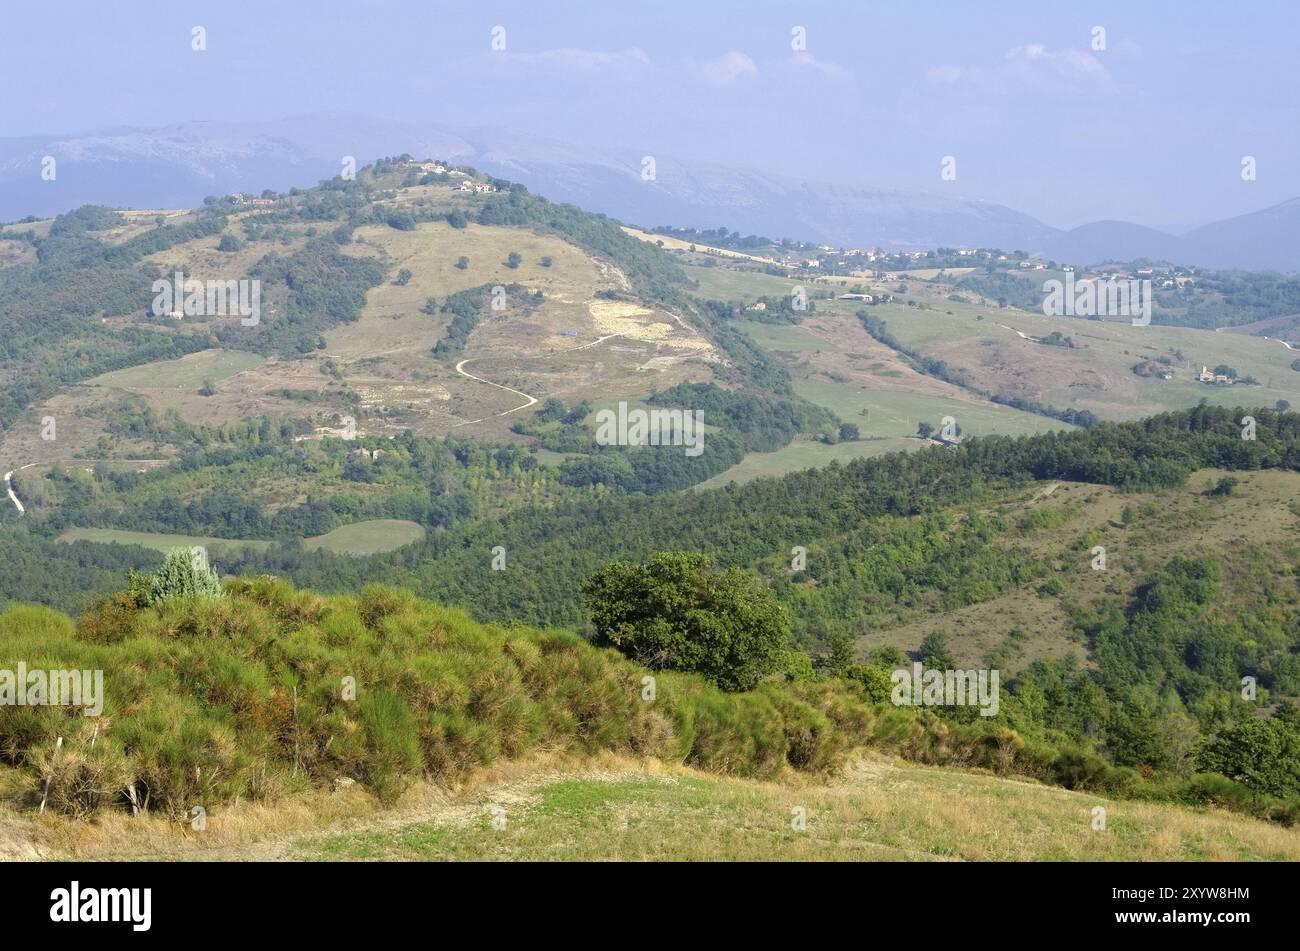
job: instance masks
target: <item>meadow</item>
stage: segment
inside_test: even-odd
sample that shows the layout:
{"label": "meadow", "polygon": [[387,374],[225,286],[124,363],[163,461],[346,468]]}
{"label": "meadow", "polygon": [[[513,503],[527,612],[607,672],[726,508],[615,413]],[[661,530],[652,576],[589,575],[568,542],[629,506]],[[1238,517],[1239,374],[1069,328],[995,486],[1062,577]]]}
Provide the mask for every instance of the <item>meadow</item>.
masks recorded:
{"label": "meadow", "polygon": [[[274,809],[251,802],[210,818],[202,834],[180,835],[173,824],[149,817],[102,816],[95,827],[54,815],[36,821],[0,807],[0,858],[108,860],[307,861],[1153,861],[1300,861],[1300,832],[1218,810],[1121,800],[972,771],[939,769],[870,753],[852,758],[841,777],[768,781],[727,777],[652,760],[606,754],[584,758],[543,756],[486,768],[453,788],[419,784],[404,794],[391,810],[376,815],[370,797],[354,790],[328,792]],[[1105,809],[1106,828],[1093,828],[1096,808]]]}
{"label": "meadow", "polygon": [[[424,538],[424,528],[414,522],[392,519],[374,519],[347,524],[324,534],[303,539],[303,547],[308,550],[322,549],[339,554],[366,555],[394,550]],[[107,528],[71,528],[58,535],[61,542],[88,541],[107,544],[138,545],[162,552],[178,547],[203,546],[215,555],[223,550],[249,548],[263,551],[276,543],[268,540],[249,540],[123,530]]]}
{"label": "meadow", "polygon": [[854,459],[871,457],[899,451],[912,451],[927,447],[925,441],[909,436],[865,438],[859,440],[829,444],[813,440],[800,438],[773,452],[748,454],[742,461],[696,486],[696,491],[714,488],[733,482],[740,484],[759,478],[775,477],[807,469],[824,467],[834,462],[845,463]]}
{"label": "meadow", "polygon": [[[1128,419],[1191,406],[1202,400],[1220,406],[1271,405],[1282,399],[1300,406],[1300,374],[1289,366],[1298,356],[1275,339],[1157,324],[1138,326],[1115,320],[1097,321],[1071,317],[1048,317],[1008,308],[935,300],[925,309],[897,303],[874,307],[871,313],[885,321],[891,334],[905,345],[967,372],[975,383],[989,391],[1024,396],[1055,407],[1087,409],[1106,419]],[[1254,376],[1260,385],[1211,386],[1194,380],[1203,365],[1213,368],[1221,363],[1233,367],[1241,377]],[[1136,363],[1169,358],[1173,379],[1137,377],[1132,371]],[[1073,339],[1076,348],[1046,346],[1028,338],[1043,338],[1054,331]]]}
{"label": "meadow", "polygon": [[[1200,401],[1223,406],[1300,404],[1300,373],[1290,367],[1300,353],[1263,337],[1166,325],[1132,326],[1128,320],[1051,317],[998,303],[954,285],[968,269],[893,271],[881,280],[805,275],[783,278],[724,264],[713,267],[686,266],[700,297],[751,303],[762,297],[788,297],[798,285],[805,288],[815,309],[797,325],[765,323],[751,318],[735,322],[767,351],[784,359],[795,377],[843,374],[842,350],[850,348],[866,351],[847,324],[862,310],[886,323],[889,333],[905,347],[948,364],[985,393],[1023,399],[1059,409],[1088,410],[1103,419],[1131,419],[1196,405]],[[1042,431],[1021,412],[1003,407],[988,409],[986,400],[967,394],[987,406],[982,414],[964,407],[953,416],[970,418],[969,431],[1014,433]],[[1212,386],[1195,380],[1202,366],[1213,368],[1223,363],[1234,368],[1241,377],[1254,377],[1259,385]],[[869,306],[833,298],[851,281],[895,295],[894,302]],[[1154,360],[1171,372],[1171,380],[1134,374],[1135,365]],[[840,407],[856,398],[823,388],[813,401]],[[889,388],[934,393],[933,387],[911,374]],[[895,407],[906,418],[936,411],[933,404],[920,399],[915,406]],[[1037,340],[1055,332],[1072,340],[1075,348],[1044,345]],[[819,331],[833,316],[846,319],[841,337]],[[1029,280],[1032,285],[1063,274],[1044,270]]]}
{"label": "meadow", "polygon": [[265,364],[266,358],[257,354],[213,348],[175,360],[158,361],[104,374],[87,381],[85,385],[136,390],[150,390],[175,388],[197,390],[206,382],[219,382]]}
{"label": "meadow", "polygon": [[[843,777],[833,782],[775,783],[721,778],[693,771],[627,765],[525,777],[480,789],[413,822],[397,818],[383,826],[293,837],[283,854],[305,860],[728,861],[1292,861],[1300,859],[1300,833],[1218,813],[1189,811],[1162,804],[1126,802],[978,773],[931,768],[868,755],[853,762]],[[1106,829],[1093,829],[1094,808],[1105,809]],[[505,818],[505,828],[493,827],[494,816]]]}
{"label": "meadow", "polygon": [[766,351],[784,359],[794,379],[794,390],[799,396],[832,410],[844,421],[857,425],[863,438],[890,439],[916,435],[918,423],[925,421],[938,428],[943,417],[952,415],[965,434],[980,435],[995,433],[1018,435],[1070,428],[1059,421],[996,404],[938,380],[925,377],[900,361],[891,352],[866,336],[853,316],[819,314],[800,325],[768,324],[749,321],[735,322]]}

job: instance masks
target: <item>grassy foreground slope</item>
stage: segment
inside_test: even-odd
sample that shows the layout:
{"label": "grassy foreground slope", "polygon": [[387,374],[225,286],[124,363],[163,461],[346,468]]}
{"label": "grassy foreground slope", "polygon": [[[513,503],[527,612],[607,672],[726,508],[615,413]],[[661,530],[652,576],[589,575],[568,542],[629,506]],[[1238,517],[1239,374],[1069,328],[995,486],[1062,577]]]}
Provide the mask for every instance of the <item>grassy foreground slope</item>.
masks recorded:
{"label": "grassy foreground slope", "polygon": [[[1111,801],[1102,797],[992,776],[865,757],[852,763],[842,780],[801,786],[712,776],[687,770],[601,769],[546,775],[486,787],[462,807],[445,806],[414,819],[293,838],[283,855],[314,860],[778,860],[801,861],[958,860],[1060,861],[1157,860],[1300,860],[1300,832],[1218,812],[1195,812],[1168,805]],[[492,805],[507,802],[505,829],[492,827]],[[1093,829],[1094,808],[1106,809],[1106,829]],[[794,828],[797,809],[804,809],[805,827]]]}
{"label": "grassy foreground slope", "polygon": [[[568,632],[482,624],[397,589],[371,586],[358,597],[321,597],[268,577],[228,580],[223,594],[143,600],[136,585],[73,619],[45,608],[15,606],[0,614],[0,669],[104,671],[103,715],[58,706],[0,705],[0,855],[106,857],[519,858],[765,858],[777,853],[793,858],[1102,858],[1158,854],[1173,858],[1290,858],[1300,856],[1300,832],[1213,810],[1234,784],[1182,785],[1110,768],[1085,751],[1041,742],[995,722],[950,723],[926,709],[892,706],[865,681],[776,674],[749,691],[725,693],[694,674],[649,671]],[[864,748],[932,766],[960,766],[980,774],[898,766],[857,754]],[[564,775],[536,775],[537,763],[562,764]],[[1094,829],[1096,805],[1107,810],[1107,829]],[[354,824],[342,831],[321,826],[345,818]],[[210,825],[194,827],[196,809]]]}
{"label": "grassy foreground slope", "polygon": [[[411,789],[391,811],[374,813],[372,800],[354,789],[323,793],[288,807],[245,803],[211,818],[201,834],[161,819],[106,815],[93,825],[56,815],[34,818],[0,810],[0,859],[413,861],[764,860],[809,861],[1300,861],[1300,832],[1220,810],[1194,810],[1169,804],[1125,801],[977,772],[923,766],[879,756],[855,757],[841,777],[798,782],[725,777],[651,760],[609,755],[579,759],[537,758],[487,769],[454,790],[422,784]],[[1095,808],[1106,809],[1106,828],[1094,828]],[[807,824],[800,830],[792,825],[797,808],[803,808]]]}

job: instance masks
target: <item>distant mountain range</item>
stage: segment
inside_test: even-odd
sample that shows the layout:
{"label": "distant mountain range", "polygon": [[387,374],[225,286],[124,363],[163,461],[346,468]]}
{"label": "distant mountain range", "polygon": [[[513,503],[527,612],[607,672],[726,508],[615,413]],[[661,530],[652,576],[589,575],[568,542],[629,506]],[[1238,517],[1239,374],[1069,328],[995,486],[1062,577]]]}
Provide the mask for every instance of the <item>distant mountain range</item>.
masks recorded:
{"label": "distant mountain range", "polygon": [[1177,236],[1127,222],[1099,221],[1057,234],[1046,246],[1047,256],[1083,264],[1109,260],[1125,261],[1140,257],[1186,264],[1233,269],[1256,270],[1300,271],[1300,197],[1259,211],[1211,223]]}
{"label": "distant mountain range", "polygon": [[[988,202],[858,186],[831,184],[667,156],[656,156],[653,179],[643,176],[642,155],[571,146],[535,137],[489,129],[463,130],[349,114],[318,114],[268,122],[187,122],[155,129],[116,129],[76,135],[0,139],[0,220],[52,215],[86,203],[138,208],[194,206],[207,195],[306,186],[339,173],[344,155],[362,164],[389,154],[443,158],[521,183],[555,201],[569,202],[643,226],[727,227],[736,231],[844,246],[878,246],[902,250],[949,246],[979,246],[1018,250],[1079,264],[1144,257],[1184,264],[1257,270],[1300,270],[1300,199],[1174,235],[1126,222],[1101,220],[1065,232],[1010,208]],[[41,160],[48,155],[58,160],[55,181],[41,180]]]}

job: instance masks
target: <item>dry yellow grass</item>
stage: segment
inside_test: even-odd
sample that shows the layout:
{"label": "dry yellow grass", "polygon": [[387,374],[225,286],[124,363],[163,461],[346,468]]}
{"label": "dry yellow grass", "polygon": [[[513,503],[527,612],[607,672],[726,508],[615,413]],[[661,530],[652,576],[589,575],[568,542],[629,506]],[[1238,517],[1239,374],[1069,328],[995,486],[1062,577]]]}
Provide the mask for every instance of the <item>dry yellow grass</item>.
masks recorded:
{"label": "dry yellow grass", "polygon": [[[247,242],[239,251],[225,252],[217,250],[222,235],[211,235],[185,242],[143,258],[141,264],[157,266],[167,278],[176,270],[182,270],[187,278],[228,280],[246,278],[255,265],[269,252],[265,242]],[[120,228],[119,240],[124,240],[153,228],[153,218],[132,220]],[[300,235],[286,243],[277,243],[273,248],[279,254],[288,255],[302,248],[308,239]],[[245,234],[237,222],[250,213],[231,215],[226,232],[242,240]],[[184,219],[173,217],[168,223],[175,224]]]}
{"label": "dry yellow grass", "polygon": [[638,305],[614,301],[599,300],[590,302],[589,307],[596,331],[600,334],[617,334],[639,340],[653,342],[661,341],[672,333],[672,325],[661,321],[648,321],[644,319],[653,316],[653,312]]}
{"label": "dry yellow grass", "polygon": [[645,232],[631,227],[623,226],[622,230],[629,235],[650,243],[659,245],[668,250],[694,250],[699,253],[769,264],[779,263],[775,259],[702,244],[662,235]]}
{"label": "dry yellow grass", "polygon": [[589,307],[596,332],[602,336],[615,335],[642,342],[653,343],[671,348],[703,353],[712,351],[712,345],[698,333],[681,322],[670,322],[652,318],[664,316],[638,305],[614,301],[597,300],[590,302]]}
{"label": "dry yellow grass", "polygon": [[[381,811],[355,786],[335,794],[318,792],[275,806],[246,804],[211,815],[203,833],[158,820],[114,814],[89,824],[52,816],[0,816],[0,858],[273,860],[313,859],[626,860],[1061,860],[1300,860],[1300,832],[1226,812],[1184,809],[1173,805],[1119,801],[995,776],[905,764],[874,755],[855,759],[841,778],[829,782],[796,775],[777,783],[730,779],[658,762],[609,755],[584,761],[552,756],[496,765],[455,790],[428,786],[412,787],[392,810]],[[1105,808],[1105,829],[1096,828],[1095,808]]]}

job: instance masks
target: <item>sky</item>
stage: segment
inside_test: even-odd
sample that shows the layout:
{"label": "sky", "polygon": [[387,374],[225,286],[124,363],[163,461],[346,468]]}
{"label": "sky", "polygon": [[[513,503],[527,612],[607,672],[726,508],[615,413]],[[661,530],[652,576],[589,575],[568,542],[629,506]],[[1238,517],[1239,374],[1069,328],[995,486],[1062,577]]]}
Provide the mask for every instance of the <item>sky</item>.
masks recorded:
{"label": "sky", "polygon": [[[1003,203],[1061,228],[1110,217],[1175,231],[1300,197],[1300,2],[923,2],[627,2],[336,0],[201,3],[173,0],[10,3],[0,25],[0,137],[72,133],[119,127],[157,127],[190,120],[271,120],[297,114],[349,111],[402,120],[513,130],[570,143],[717,162],[829,182],[946,194]],[[206,51],[192,50],[192,30],[205,30]],[[1255,180],[1243,180],[1242,161],[1254,158]]]}

